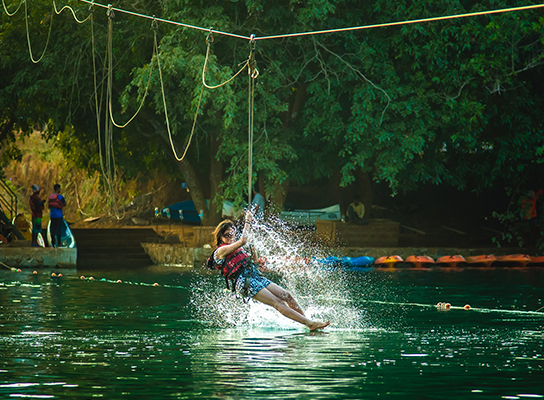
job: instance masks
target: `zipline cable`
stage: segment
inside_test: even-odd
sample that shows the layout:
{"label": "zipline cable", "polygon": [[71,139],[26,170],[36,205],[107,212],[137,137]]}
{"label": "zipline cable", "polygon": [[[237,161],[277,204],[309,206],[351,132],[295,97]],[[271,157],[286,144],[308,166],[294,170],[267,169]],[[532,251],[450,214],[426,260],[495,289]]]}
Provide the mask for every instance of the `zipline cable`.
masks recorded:
{"label": "zipline cable", "polygon": [[[544,8],[544,4],[537,4],[535,5],[522,6],[468,13],[418,19],[359,26],[324,30],[265,36],[259,37],[254,37],[253,40],[264,40],[286,38],[334,33],[361,30],[405,25],[418,23],[440,21],[453,19],[496,14]],[[158,21],[189,28],[204,31],[210,31],[209,29],[164,19],[156,19]],[[249,37],[223,31],[211,30],[211,32],[223,35],[242,39],[251,40],[251,36]],[[154,19],[155,17],[137,13],[117,8],[111,8],[115,11],[131,15],[149,19]],[[80,1],[105,8],[111,7],[111,5],[108,6],[100,4],[90,0],[78,0]]]}
{"label": "zipline cable", "polygon": [[535,9],[540,8],[544,8],[544,4],[538,4],[536,5],[522,6],[503,9],[491,10],[461,14],[447,15],[449,16],[434,17],[385,23],[360,26],[325,30],[304,32],[287,34],[264,36],[255,38],[255,40],[262,40],[286,38],[334,33],[350,31],[370,29],[406,25],[427,22],[440,21],[454,19],[488,15],[519,11]]}
{"label": "zipline cable", "polygon": [[[27,40],[31,61],[36,64],[40,62],[44,56],[46,52],[49,42],[51,34],[52,28],[53,17],[51,15],[51,22],[50,20],[49,30],[45,46],[43,51],[42,54],[38,60],[35,60],[32,53],[31,42],[30,40],[29,29],[28,12],[27,1],[23,1],[25,5],[25,12],[26,32]],[[53,2],[53,9],[55,8]]]}
{"label": "zipline cable", "polygon": [[[187,24],[164,19],[156,17],[129,11],[125,10],[119,8],[111,7],[111,5],[104,5],[88,0],[79,0],[79,1],[105,8],[111,9],[116,12],[124,13],[129,15],[155,20],[158,22],[163,22],[175,25],[203,31],[210,31],[209,28],[204,28]],[[222,35],[229,36],[237,38],[246,39],[250,39],[247,37],[227,32],[213,30],[213,32]]]}

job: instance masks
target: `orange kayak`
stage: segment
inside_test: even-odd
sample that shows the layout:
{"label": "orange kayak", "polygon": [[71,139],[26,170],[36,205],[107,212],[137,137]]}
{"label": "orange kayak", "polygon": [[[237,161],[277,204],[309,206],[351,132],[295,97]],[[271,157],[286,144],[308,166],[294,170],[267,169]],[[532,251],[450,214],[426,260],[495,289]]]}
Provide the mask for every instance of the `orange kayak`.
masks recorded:
{"label": "orange kayak", "polygon": [[481,264],[487,267],[488,267],[497,260],[495,256],[493,254],[489,255],[483,255],[467,257],[466,260],[467,263],[472,265],[477,264]]}
{"label": "orange kayak", "polygon": [[531,261],[530,264],[544,264],[544,256],[539,256],[535,257],[531,257]]}
{"label": "orange kayak", "polygon": [[445,264],[452,267],[456,267],[461,263],[465,263],[466,261],[464,257],[460,255],[449,255],[447,256],[443,256],[437,259],[435,263],[441,264]]}
{"label": "orange kayak", "polygon": [[424,266],[429,267],[435,264],[435,263],[434,259],[428,256],[412,256],[414,255],[410,256],[406,259],[406,262],[413,264],[415,268],[420,268]]}
{"label": "orange kayak", "polygon": [[385,257],[381,257],[377,259],[374,261],[374,265],[378,266],[379,267],[393,267],[397,264],[404,261],[401,257],[397,255],[392,255],[394,256]]}
{"label": "orange kayak", "polygon": [[515,254],[513,255],[497,256],[497,261],[503,263],[508,263],[520,267],[518,266],[524,267],[529,263],[531,262],[531,258],[527,255],[519,254]]}

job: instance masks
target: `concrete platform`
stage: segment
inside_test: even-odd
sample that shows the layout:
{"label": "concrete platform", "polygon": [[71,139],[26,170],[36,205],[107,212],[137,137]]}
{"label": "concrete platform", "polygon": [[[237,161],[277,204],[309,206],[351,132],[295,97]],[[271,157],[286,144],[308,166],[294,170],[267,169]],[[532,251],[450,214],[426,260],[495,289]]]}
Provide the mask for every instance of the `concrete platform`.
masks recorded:
{"label": "concrete platform", "polygon": [[0,246],[0,262],[11,267],[23,268],[50,267],[75,268],[77,263],[77,248],[65,248],[21,247],[16,247]]}

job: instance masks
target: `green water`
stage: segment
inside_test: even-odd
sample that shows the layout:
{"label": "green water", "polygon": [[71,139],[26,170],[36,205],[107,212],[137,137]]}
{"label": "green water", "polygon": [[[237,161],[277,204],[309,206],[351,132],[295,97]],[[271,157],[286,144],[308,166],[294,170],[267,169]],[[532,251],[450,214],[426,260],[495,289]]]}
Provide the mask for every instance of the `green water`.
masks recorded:
{"label": "green water", "polygon": [[[223,282],[216,275],[164,267],[151,267],[143,270],[99,272],[64,270],[62,278],[50,278],[50,272],[0,270],[0,398],[111,399],[273,398],[282,399],[406,398],[423,399],[518,399],[544,397],[544,314],[532,312],[544,305],[544,268],[526,269],[470,269],[451,271],[445,269],[347,272],[316,278],[294,276],[282,282],[296,291],[301,302],[315,317],[330,318],[334,324],[323,332],[311,333],[304,328],[288,321],[269,308],[254,304],[245,305],[223,290]],[[442,311],[433,306],[440,301],[449,302],[457,308],[469,303],[474,309]],[[79,279],[96,273],[94,281]],[[297,287],[297,278],[306,280]]]}

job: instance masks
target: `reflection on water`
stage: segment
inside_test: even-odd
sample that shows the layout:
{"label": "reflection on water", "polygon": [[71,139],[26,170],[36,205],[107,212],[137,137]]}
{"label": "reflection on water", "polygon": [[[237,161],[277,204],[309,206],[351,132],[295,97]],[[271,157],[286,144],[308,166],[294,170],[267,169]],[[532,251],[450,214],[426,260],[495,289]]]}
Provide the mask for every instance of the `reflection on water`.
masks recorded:
{"label": "reflection on water", "polygon": [[[544,270],[474,269],[458,270],[345,272],[329,279],[343,291],[326,290],[319,296],[301,296],[301,301],[313,316],[332,318],[334,325],[322,332],[308,332],[306,328],[287,320],[270,308],[254,303],[245,304],[224,290],[221,278],[206,272],[154,267],[142,270],[101,272],[93,281],[79,279],[81,275],[90,276],[93,272],[67,270],[62,278],[51,278],[49,273],[0,271],[0,398],[49,398],[64,399],[102,397],[110,399],[189,398],[370,398],[385,396],[393,398],[488,399],[512,399],[543,398],[544,359],[543,342],[544,314],[531,312],[542,306]],[[458,307],[446,312],[433,306],[441,300]],[[467,302],[474,308],[469,311],[460,309]]]}

